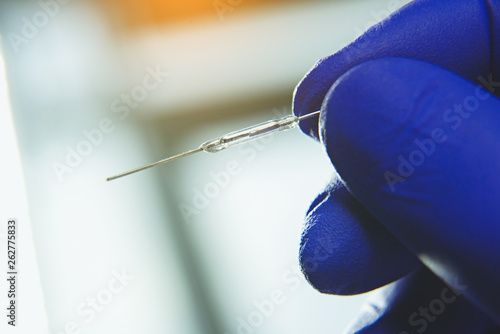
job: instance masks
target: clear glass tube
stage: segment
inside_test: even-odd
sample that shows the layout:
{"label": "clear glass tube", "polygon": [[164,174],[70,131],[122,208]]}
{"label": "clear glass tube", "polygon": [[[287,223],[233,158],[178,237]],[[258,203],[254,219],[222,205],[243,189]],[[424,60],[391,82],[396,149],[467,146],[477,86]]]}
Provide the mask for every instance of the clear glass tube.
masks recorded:
{"label": "clear glass tube", "polygon": [[227,148],[251,141],[274,133],[295,128],[298,124],[300,119],[293,115],[289,115],[282,118],[268,121],[243,129],[232,132],[215,139],[210,140],[200,145],[200,148],[209,153],[215,153]]}

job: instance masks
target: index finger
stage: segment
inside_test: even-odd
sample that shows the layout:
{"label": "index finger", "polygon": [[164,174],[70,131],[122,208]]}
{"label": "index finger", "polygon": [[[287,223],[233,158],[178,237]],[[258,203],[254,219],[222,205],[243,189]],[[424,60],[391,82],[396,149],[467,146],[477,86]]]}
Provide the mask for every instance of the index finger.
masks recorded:
{"label": "index finger", "polygon": [[[405,6],[378,24],[372,27],[349,46],[317,63],[298,85],[294,94],[294,114],[298,116],[310,113],[320,109],[323,100],[329,89],[340,76],[353,67],[369,60],[390,56],[410,58],[426,61],[445,68],[479,84],[485,85],[488,81],[500,77],[500,62],[500,0],[416,0]],[[316,117],[301,122],[300,129],[318,139],[318,127]]]}

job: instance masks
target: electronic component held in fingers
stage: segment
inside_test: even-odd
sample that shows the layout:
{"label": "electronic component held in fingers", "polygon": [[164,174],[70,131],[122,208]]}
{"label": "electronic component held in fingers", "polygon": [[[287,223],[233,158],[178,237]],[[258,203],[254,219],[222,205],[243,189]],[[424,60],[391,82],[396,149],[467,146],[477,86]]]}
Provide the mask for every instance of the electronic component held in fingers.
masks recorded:
{"label": "electronic component held in fingers", "polygon": [[268,121],[249,127],[226,134],[218,138],[207,141],[203,143],[196,149],[191,150],[175,156],[170,157],[148,165],[117,175],[107,178],[107,181],[110,181],[161,164],[183,157],[202,151],[213,153],[221,151],[227,148],[258,139],[265,136],[278,132],[289,130],[295,128],[301,120],[320,114],[320,110],[306,115],[298,117],[294,115],[290,115],[277,119]]}

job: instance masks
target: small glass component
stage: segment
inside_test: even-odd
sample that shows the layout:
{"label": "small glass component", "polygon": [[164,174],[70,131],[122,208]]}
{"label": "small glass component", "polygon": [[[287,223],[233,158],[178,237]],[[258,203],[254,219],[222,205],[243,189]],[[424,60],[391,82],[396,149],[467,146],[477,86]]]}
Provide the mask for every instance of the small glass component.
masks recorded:
{"label": "small glass component", "polygon": [[252,141],[275,133],[292,129],[296,127],[301,120],[318,115],[321,111],[318,111],[299,117],[292,115],[285,116],[279,119],[271,120],[249,127],[229,133],[217,138],[204,142],[196,149],[182,153],[136,169],[117,175],[107,178],[107,181],[110,181],[161,164],[183,157],[202,151],[210,153],[217,153],[227,148]]}
{"label": "small glass component", "polygon": [[258,139],[259,138],[270,135],[274,133],[295,128],[299,122],[299,117],[291,115],[279,119],[267,121],[250,127],[232,132],[215,139],[206,142],[200,145],[204,152],[215,153],[224,149]]}

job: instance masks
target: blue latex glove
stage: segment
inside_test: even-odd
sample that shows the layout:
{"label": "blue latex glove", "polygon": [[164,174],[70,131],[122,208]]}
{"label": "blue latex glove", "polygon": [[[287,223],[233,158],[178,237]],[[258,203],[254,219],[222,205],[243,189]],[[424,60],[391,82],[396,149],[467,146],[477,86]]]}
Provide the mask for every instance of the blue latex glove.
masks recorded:
{"label": "blue latex glove", "polygon": [[[365,292],[399,280],[382,289],[379,302],[370,304],[372,310],[363,314],[350,332],[369,333],[500,333],[500,175],[500,100],[495,96],[500,90],[500,0],[424,0],[412,2],[373,28],[340,52],[320,61],[300,83],[294,96],[294,114],[303,115],[322,108],[320,123],[312,119],[301,123],[302,130],[321,140],[342,180],[333,182],[312,204],[307,217],[301,245],[300,258],[304,273],[313,286],[322,292],[345,295]],[[443,282],[455,288],[455,300],[447,304],[452,297]]]}

